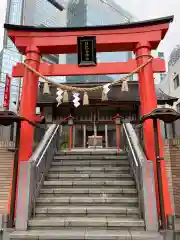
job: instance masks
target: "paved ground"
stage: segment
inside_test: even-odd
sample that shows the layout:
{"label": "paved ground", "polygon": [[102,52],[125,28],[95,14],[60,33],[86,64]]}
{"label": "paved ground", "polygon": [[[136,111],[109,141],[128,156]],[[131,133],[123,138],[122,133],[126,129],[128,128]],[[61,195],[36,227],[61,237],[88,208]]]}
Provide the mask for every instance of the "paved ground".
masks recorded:
{"label": "paved ground", "polygon": [[167,231],[167,232],[163,234],[162,232],[163,238],[163,240],[180,240],[180,233],[175,233],[171,231]]}
{"label": "paved ground", "polygon": [[[180,235],[180,218],[176,218],[175,223],[175,231],[179,232]],[[179,239],[180,239],[180,238],[179,237]]]}

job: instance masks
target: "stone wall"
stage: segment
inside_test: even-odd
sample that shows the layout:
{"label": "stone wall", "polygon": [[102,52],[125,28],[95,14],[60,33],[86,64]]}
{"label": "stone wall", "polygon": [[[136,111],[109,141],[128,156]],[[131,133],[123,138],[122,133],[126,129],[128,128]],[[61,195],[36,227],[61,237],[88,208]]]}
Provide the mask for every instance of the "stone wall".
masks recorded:
{"label": "stone wall", "polygon": [[175,139],[165,140],[164,149],[166,164],[167,175],[168,179],[169,189],[171,196],[172,201],[174,210],[177,217],[180,217],[180,139],[178,138],[179,139]]}

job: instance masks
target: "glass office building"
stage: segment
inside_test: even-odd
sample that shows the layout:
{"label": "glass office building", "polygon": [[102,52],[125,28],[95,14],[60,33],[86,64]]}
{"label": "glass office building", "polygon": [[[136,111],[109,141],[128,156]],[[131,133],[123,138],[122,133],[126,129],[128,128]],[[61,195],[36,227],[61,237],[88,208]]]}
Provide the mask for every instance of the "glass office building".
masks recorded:
{"label": "glass office building", "polygon": [[[54,27],[62,27],[66,26],[66,12],[64,8],[65,4],[65,0],[7,0],[6,23],[12,24],[23,25],[41,26]],[[0,55],[1,79],[0,86],[0,102],[2,107],[4,95],[5,77],[7,72],[11,77],[12,66],[19,62],[23,60],[21,55],[18,52],[15,46],[7,36],[5,31],[4,38],[4,46],[2,51]],[[18,79],[13,79],[11,86],[11,92],[10,109],[14,110],[14,106],[13,102],[18,102],[19,94],[21,94],[21,88],[22,82]],[[66,60],[65,56],[53,55],[46,55],[48,56],[43,56],[42,61],[47,61],[51,63],[65,63]]]}
{"label": "glass office building", "polygon": [[[11,75],[12,67],[17,62],[21,61],[21,57],[19,53],[17,51],[14,45],[11,41],[7,36],[6,31],[4,34],[4,45],[3,49],[1,53],[1,60],[0,64],[1,70],[0,92],[0,102],[1,106],[3,105],[4,91],[6,77],[6,73],[10,75]],[[22,22],[21,18],[21,14],[22,10],[23,0],[7,0],[6,19],[6,23],[16,24],[20,24]],[[15,80],[13,80],[11,88],[11,99],[15,99],[15,92],[19,92],[19,81]]]}
{"label": "glass office building", "polygon": [[[107,25],[124,23],[134,21],[134,17],[123,9],[112,0],[35,0],[7,0],[7,4],[6,23],[22,25],[47,26],[48,27],[63,27],[67,26],[71,27],[75,26],[98,25]],[[1,78],[0,87],[0,102],[2,107],[4,94],[5,78],[6,73],[11,74],[12,66],[23,60],[21,55],[17,51],[15,46],[7,36],[5,31],[4,38],[4,47],[0,55]],[[62,82],[69,81],[75,82],[82,81],[80,82],[99,81],[99,82],[106,81],[111,81],[118,78],[119,75],[108,76],[99,76],[63,77],[55,78],[54,80]],[[98,54],[97,59],[98,62],[119,61],[127,61],[130,56],[131,58],[131,53],[125,52],[118,52],[116,53],[102,53]],[[73,54],[66,55],[47,55],[42,57],[42,61],[46,61],[50,63],[77,63],[77,56]],[[21,89],[22,81],[13,78],[11,86],[11,100],[10,109],[14,106],[13,102],[17,102],[21,93]]]}
{"label": "glass office building", "polygon": [[[136,20],[133,16],[118,5],[112,0],[71,0],[68,5],[67,14],[67,26],[72,27],[90,26],[101,25],[106,25],[121,24],[131,22]],[[132,52],[104,52],[97,54],[97,62],[124,62],[128,60],[128,59],[132,57]],[[97,82],[112,81],[116,79],[121,77],[121,75],[97,76],[77,76],[67,77],[67,82],[93,82],[91,81]],[[67,63],[77,63],[77,54],[67,54]]]}

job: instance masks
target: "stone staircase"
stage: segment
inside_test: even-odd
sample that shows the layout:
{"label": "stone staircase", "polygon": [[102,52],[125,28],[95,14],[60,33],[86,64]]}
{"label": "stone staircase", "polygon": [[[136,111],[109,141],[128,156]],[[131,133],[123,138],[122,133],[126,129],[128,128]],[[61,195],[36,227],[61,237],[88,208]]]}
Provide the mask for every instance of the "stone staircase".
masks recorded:
{"label": "stone staircase", "polygon": [[12,179],[13,168],[14,152],[10,151],[9,152],[7,148],[0,148],[0,214],[7,215],[8,211],[8,201]]}
{"label": "stone staircase", "polygon": [[93,240],[97,239],[142,240],[161,240],[159,233],[149,233],[145,231],[145,225],[144,221],[140,216],[138,201],[138,197],[134,179],[131,173],[127,155],[123,152],[118,154],[111,152],[101,153],[103,152],[84,153],[79,153],[74,152],[64,154],[62,153],[55,156],[47,177],[41,190],[40,195],[36,202],[35,216],[28,222],[28,231],[16,231],[11,234],[11,239],[44,239],[53,240],[57,239],[72,240],[86,239]]}

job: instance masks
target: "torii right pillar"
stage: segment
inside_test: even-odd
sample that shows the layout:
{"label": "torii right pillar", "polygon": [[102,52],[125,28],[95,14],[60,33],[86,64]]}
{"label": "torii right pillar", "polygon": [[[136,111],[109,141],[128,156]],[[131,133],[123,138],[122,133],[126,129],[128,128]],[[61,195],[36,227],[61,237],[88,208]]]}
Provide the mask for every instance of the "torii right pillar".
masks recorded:
{"label": "torii right pillar", "polygon": [[[152,62],[151,62],[138,72],[139,77],[139,88],[141,108],[141,114],[142,116],[151,112],[157,107],[157,101],[154,80]],[[156,193],[157,205],[159,213],[160,215],[159,206],[158,189],[156,171],[156,161],[154,145],[154,137],[153,120],[147,120],[144,124],[144,139],[145,149],[148,159],[153,161],[154,166],[155,178]],[[165,213],[166,217],[172,215],[172,206],[168,189],[168,183],[166,173],[165,161],[161,161],[162,182],[163,186],[163,193],[164,205]],[[137,65],[139,66],[147,62],[151,56],[151,44],[147,41],[137,43],[135,50],[136,57],[137,61]],[[164,157],[163,146],[162,136],[159,136],[160,156],[161,158]],[[160,123],[159,126],[160,129]]]}

